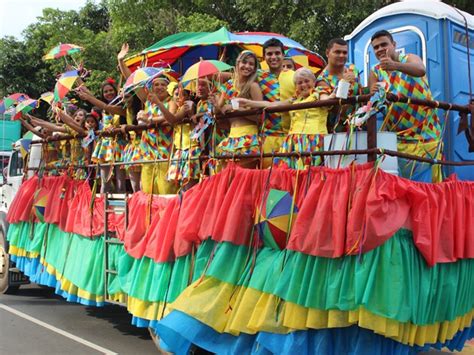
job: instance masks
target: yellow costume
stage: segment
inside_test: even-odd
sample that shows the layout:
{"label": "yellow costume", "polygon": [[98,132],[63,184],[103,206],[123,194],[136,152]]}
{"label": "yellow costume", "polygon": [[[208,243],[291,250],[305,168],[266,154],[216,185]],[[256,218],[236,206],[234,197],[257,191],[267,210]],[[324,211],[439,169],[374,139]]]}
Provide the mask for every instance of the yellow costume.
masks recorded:
{"label": "yellow costume", "polygon": [[[309,109],[290,111],[291,120],[289,132],[284,141],[280,149],[280,153],[301,152],[313,152],[322,150],[324,141],[324,137],[327,133],[327,122],[328,108],[311,108]],[[279,160],[284,164],[291,168],[301,169],[308,165],[319,165],[322,161],[320,157],[306,158],[283,158]],[[319,100],[319,92],[314,92],[306,98],[299,98],[293,101],[294,104],[312,102]]]}

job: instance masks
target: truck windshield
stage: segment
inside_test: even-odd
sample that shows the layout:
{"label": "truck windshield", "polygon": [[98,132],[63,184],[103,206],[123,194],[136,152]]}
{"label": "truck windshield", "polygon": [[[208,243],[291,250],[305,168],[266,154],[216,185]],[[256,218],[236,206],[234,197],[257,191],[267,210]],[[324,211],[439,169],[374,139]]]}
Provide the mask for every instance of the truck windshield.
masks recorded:
{"label": "truck windshield", "polygon": [[17,176],[21,176],[23,173],[23,160],[18,151],[16,151],[12,153],[10,165],[9,174],[10,177]]}

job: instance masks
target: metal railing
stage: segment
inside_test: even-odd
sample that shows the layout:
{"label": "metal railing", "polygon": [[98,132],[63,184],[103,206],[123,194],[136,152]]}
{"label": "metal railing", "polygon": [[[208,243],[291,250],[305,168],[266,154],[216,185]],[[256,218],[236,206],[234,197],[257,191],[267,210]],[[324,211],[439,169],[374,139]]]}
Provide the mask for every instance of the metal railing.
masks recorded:
{"label": "metal railing", "polygon": [[[191,159],[205,161],[210,159],[221,160],[270,158],[319,156],[368,154],[368,161],[375,161],[378,155],[387,155],[412,160],[433,164],[437,164],[449,166],[469,166],[474,165],[474,161],[464,161],[460,162],[434,159],[385,149],[377,148],[377,137],[376,118],[374,114],[367,120],[367,149],[345,150],[333,150],[313,152],[267,153],[242,155],[238,154],[231,155],[227,154],[203,155],[198,158]],[[371,95],[350,96],[346,99],[331,99],[305,103],[280,105],[263,109],[254,109],[238,111],[232,111],[225,114],[215,114],[217,120],[258,115],[266,113],[278,113],[320,107],[329,107],[365,103],[370,100]],[[474,104],[462,105],[433,100],[416,99],[387,93],[386,100],[390,103],[405,103],[459,112],[462,116],[471,114],[470,131],[474,133]],[[115,128],[105,131],[98,131],[96,136],[101,137],[115,136],[131,131],[138,132],[159,127],[155,122],[150,124],[127,125],[122,128]],[[122,166],[146,164],[175,161],[179,161],[181,159],[158,159],[130,162],[119,162],[100,164],[74,165],[75,168],[90,168],[100,166]],[[31,141],[33,144],[42,144],[50,142],[84,138],[79,136],[56,136],[45,139]],[[71,164],[63,167],[59,166],[49,168],[54,169],[71,168]]]}

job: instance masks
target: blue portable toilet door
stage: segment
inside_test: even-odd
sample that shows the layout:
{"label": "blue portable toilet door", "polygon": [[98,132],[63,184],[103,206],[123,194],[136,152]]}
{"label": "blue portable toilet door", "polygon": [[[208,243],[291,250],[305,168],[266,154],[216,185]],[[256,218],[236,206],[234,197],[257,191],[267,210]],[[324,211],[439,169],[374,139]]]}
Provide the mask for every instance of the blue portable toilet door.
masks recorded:
{"label": "blue portable toilet door", "polygon": [[[392,35],[396,44],[397,50],[403,54],[415,54],[421,57],[426,67],[426,40],[422,31],[414,26],[404,26],[397,28],[388,30]],[[378,61],[375,56],[374,52],[369,39],[369,43],[366,45],[365,54],[364,82],[366,86],[368,82],[368,77],[370,70]]]}

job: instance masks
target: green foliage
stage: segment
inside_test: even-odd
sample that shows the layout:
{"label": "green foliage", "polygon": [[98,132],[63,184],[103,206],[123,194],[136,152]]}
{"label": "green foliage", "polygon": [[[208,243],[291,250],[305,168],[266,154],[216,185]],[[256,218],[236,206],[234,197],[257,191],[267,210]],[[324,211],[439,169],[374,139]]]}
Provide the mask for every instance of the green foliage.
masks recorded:
{"label": "green foliage", "polygon": [[228,23],[213,16],[207,14],[197,13],[193,13],[192,15],[186,16],[179,15],[177,19],[177,26],[178,32],[212,32],[217,30],[222,27],[227,27],[230,25]]}
{"label": "green foliage", "polygon": [[111,26],[110,31],[113,44],[119,49],[122,43],[127,42],[129,43],[131,51],[140,51],[164,37],[177,31],[176,17],[178,16],[178,12],[173,7],[171,1],[133,0],[107,0],[106,3],[109,11],[111,22]]}
{"label": "green foliage", "polygon": [[0,39],[0,53],[3,53],[0,57],[0,97],[16,92],[23,92],[32,96],[37,96],[43,92],[43,88],[54,86],[54,78],[45,63],[41,61],[39,56],[31,55],[31,51],[24,42],[19,41],[11,37]]}

